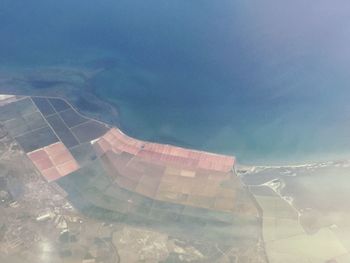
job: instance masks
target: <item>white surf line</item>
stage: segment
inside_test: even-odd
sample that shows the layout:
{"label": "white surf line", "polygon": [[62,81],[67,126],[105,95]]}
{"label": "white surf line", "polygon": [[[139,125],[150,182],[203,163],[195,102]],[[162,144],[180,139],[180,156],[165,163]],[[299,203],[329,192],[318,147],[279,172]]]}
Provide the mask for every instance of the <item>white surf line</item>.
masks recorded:
{"label": "white surf line", "polygon": [[[257,171],[255,170],[262,169],[259,171],[263,170],[270,169],[279,169],[284,168],[286,169],[291,168],[289,169],[296,168],[305,168],[312,167],[316,168],[321,167],[326,167],[337,163],[337,161],[324,161],[322,162],[318,162],[299,164],[273,165],[238,165],[238,169],[240,169],[247,170],[246,174],[253,173]],[[346,161],[350,161],[350,160],[346,160]]]}

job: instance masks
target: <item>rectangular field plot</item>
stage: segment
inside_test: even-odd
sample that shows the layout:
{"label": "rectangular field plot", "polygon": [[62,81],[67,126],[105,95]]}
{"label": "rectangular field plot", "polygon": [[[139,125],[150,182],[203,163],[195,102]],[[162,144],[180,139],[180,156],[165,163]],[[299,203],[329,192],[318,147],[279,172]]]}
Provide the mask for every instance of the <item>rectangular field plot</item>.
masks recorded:
{"label": "rectangular field plot", "polygon": [[13,104],[16,108],[17,112],[21,115],[24,115],[33,112],[37,110],[33,103],[32,102],[29,98],[26,98],[10,104]]}
{"label": "rectangular field plot", "polygon": [[73,127],[88,121],[88,119],[83,117],[74,110],[75,109],[70,108],[70,109],[63,111],[59,113],[61,117],[66,124],[69,128]]}
{"label": "rectangular field plot", "polygon": [[96,121],[94,121],[90,120],[90,121],[84,123],[80,125],[73,128],[72,127],[72,131],[76,136],[81,143],[87,142],[95,139],[102,136],[104,134],[110,129],[105,125]]}
{"label": "rectangular field plot", "polygon": [[64,100],[60,99],[48,99],[48,100],[53,107],[57,112],[63,111],[69,109],[70,107]]}
{"label": "rectangular field plot", "polygon": [[20,117],[27,114],[35,112],[36,110],[35,106],[29,98],[26,98],[6,105],[1,107],[0,116],[0,121],[5,121]]}
{"label": "rectangular field plot", "polygon": [[56,113],[54,109],[51,104],[50,104],[46,98],[34,98],[36,97],[32,98],[32,99],[37,107],[44,116],[48,116]]}
{"label": "rectangular field plot", "polygon": [[15,106],[13,105],[16,103],[11,103],[1,107],[0,116],[0,121],[5,121],[13,119],[18,117],[19,115],[17,111]]}
{"label": "rectangular field plot", "polygon": [[56,114],[46,118],[47,120],[61,140],[66,146],[68,148],[78,145],[79,143],[70,130],[61,119],[58,114]]}
{"label": "rectangular field plot", "polygon": [[42,116],[39,112],[36,112],[34,113],[23,116],[23,120],[24,119],[27,126],[32,130],[38,129],[43,127],[48,125]]}
{"label": "rectangular field plot", "polygon": [[59,140],[50,127],[45,127],[34,131],[29,132],[15,138],[21,146],[25,152],[30,152],[43,147],[54,143],[59,141]]}
{"label": "rectangular field plot", "polygon": [[4,121],[4,126],[11,136],[15,137],[30,131],[28,127],[26,125],[23,119],[17,117],[17,118],[9,120],[5,122]]}
{"label": "rectangular field plot", "polygon": [[48,125],[47,124],[39,112],[35,112],[30,114],[22,116],[17,117],[8,121],[4,122],[4,124],[7,130],[10,134],[11,136],[16,137],[28,132],[41,128],[45,127]]}

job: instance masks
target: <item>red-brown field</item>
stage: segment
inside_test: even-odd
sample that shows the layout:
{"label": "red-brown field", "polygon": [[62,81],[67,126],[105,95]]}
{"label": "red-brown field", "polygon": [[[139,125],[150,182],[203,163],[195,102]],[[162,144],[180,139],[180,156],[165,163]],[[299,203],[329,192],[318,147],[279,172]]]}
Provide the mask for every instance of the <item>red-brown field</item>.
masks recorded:
{"label": "red-brown field", "polygon": [[121,187],[148,197],[153,199],[208,209],[224,211],[256,213],[256,208],[240,204],[239,195],[237,191],[242,188],[241,182],[235,175],[233,171],[235,160],[233,157],[186,149],[173,146],[140,141],[127,136],[117,129],[113,128],[100,138],[93,142],[94,147],[101,158],[114,181]]}
{"label": "red-brown field", "polygon": [[235,163],[235,159],[233,157],[192,150],[169,145],[146,142],[134,139],[122,133],[119,129],[113,128],[97,141],[100,151],[105,152],[109,150],[112,150],[116,152],[126,152],[137,156],[152,162],[159,162],[181,166],[191,169],[202,169],[223,172],[229,172],[233,167]]}
{"label": "red-brown field", "polygon": [[78,164],[64,144],[60,142],[58,142],[32,152],[28,153],[29,157],[37,168],[42,174],[49,182],[53,181],[61,177],[69,174],[80,168]]}

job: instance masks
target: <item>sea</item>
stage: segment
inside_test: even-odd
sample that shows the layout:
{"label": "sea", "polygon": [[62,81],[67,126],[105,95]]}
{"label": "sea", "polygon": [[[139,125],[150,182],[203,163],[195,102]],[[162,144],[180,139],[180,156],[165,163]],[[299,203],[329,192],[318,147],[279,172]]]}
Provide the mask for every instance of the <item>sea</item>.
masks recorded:
{"label": "sea", "polygon": [[171,144],[219,153],[235,155],[239,162],[249,164],[299,163],[328,160],[334,158],[350,158],[350,2],[346,0],[264,0],[94,0],[0,0],[0,69],[28,68],[61,65],[100,66],[105,69],[91,80],[92,91],[95,95],[116,107],[120,114],[120,128],[129,135],[140,139]]}

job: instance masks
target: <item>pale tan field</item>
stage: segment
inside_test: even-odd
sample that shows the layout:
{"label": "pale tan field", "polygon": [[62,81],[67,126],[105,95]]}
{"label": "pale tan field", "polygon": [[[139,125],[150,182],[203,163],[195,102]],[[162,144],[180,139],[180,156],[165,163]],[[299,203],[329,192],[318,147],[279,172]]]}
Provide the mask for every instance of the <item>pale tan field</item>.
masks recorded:
{"label": "pale tan field", "polygon": [[299,223],[297,213],[292,206],[277,196],[255,196],[263,211],[263,233],[266,251],[270,263],[305,263],[324,263],[331,259],[335,259],[339,262],[350,262],[347,247],[345,243],[349,242],[346,233],[342,235],[338,228],[330,227],[325,227],[321,229],[316,233],[311,235],[306,233],[303,228]]}

